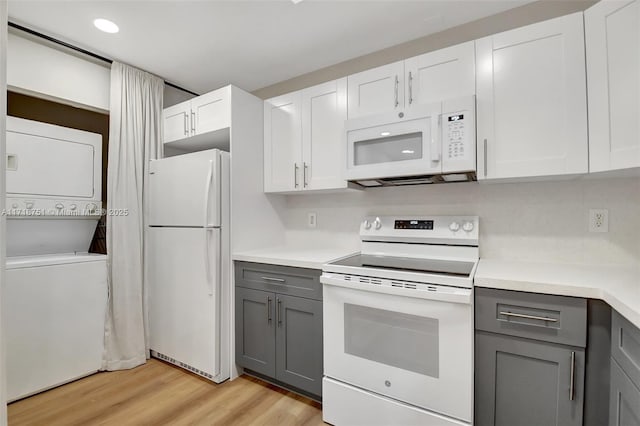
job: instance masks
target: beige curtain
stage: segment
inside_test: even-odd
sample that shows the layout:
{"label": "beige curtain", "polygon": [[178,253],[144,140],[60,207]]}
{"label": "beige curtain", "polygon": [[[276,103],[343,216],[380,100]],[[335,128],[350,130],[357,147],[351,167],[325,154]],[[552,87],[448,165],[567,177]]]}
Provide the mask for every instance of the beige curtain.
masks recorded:
{"label": "beige curtain", "polygon": [[129,369],[144,363],[148,356],[146,322],[146,291],[144,263],[146,223],[146,201],[143,189],[146,183],[149,160],[162,157],[161,135],[164,80],[124,64],[113,62],[111,70],[110,120],[108,163],[107,209],[117,213],[107,215],[107,233],[109,300],[105,331],[105,348],[103,368],[107,370]]}

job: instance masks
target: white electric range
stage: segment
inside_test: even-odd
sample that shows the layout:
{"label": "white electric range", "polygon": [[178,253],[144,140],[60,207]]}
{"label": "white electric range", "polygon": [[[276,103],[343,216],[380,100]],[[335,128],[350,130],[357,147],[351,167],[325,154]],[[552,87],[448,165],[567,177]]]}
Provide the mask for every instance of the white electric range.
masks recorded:
{"label": "white electric range", "polygon": [[472,216],[445,217],[366,217],[360,228],[362,252],[324,265],[321,280],[323,284],[324,351],[323,420],[335,425],[365,424],[370,425],[467,425],[472,423],[473,400],[473,278],[479,257],[478,240],[478,217]]}

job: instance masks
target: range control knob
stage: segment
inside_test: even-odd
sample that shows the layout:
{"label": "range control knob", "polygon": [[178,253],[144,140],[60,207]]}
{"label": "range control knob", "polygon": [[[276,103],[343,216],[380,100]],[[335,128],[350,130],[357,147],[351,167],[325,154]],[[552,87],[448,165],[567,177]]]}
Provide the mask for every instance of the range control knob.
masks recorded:
{"label": "range control knob", "polygon": [[474,225],[473,222],[470,222],[468,221],[464,223],[462,227],[465,232],[470,232],[474,229]]}
{"label": "range control knob", "polygon": [[375,217],[377,218],[374,221],[374,225],[375,229],[379,229],[383,226],[382,225],[381,221],[379,217]]}
{"label": "range control knob", "polygon": [[364,220],[363,223],[363,227],[368,230],[369,229],[371,228],[371,222],[368,220]]}
{"label": "range control knob", "polygon": [[62,210],[64,207],[65,206],[61,203],[57,203],[56,202],[55,207],[58,210]]}
{"label": "range control knob", "polygon": [[457,232],[460,228],[460,224],[456,222],[452,222],[449,226],[449,229],[454,232]]}

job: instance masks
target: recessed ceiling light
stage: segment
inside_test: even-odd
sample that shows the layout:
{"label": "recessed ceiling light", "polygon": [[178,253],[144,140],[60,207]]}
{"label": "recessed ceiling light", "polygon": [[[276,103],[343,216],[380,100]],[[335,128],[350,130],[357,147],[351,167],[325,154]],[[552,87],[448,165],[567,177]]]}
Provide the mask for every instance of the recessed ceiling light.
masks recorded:
{"label": "recessed ceiling light", "polygon": [[302,1],[304,0],[290,0],[293,2],[291,3],[297,4],[301,2]]}
{"label": "recessed ceiling light", "polygon": [[93,21],[95,27],[104,32],[109,33],[118,33],[119,31],[119,27],[113,22],[109,20],[101,18],[98,18]]}
{"label": "recessed ceiling light", "polygon": [[400,151],[404,154],[414,154],[415,151],[414,150],[410,150],[407,149]]}
{"label": "recessed ceiling light", "polygon": [[391,135],[391,133],[387,131],[384,131],[379,134],[382,136],[387,136]]}

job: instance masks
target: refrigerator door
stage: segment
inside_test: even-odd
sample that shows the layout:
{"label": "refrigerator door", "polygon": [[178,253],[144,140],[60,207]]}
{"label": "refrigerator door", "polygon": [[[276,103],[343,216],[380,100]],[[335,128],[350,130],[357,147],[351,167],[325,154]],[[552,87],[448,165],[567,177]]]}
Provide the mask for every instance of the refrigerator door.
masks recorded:
{"label": "refrigerator door", "polygon": [[176,228],[158,227],[149,229],[149,313],[150,349],[172,359],[175,363],[215,381],[226,379],[219,377],[220,367],[220,291],[221,277],[220,246],[221,230],[214,228]]}
{"label": "refrigerator door", "polygon": [[213,227],[220,227],[220,214],[221,168],[220,153],[217,149],[191,153],[152,161],[150,165],[149,186],[150,197],[149,202],[149,226]]}

